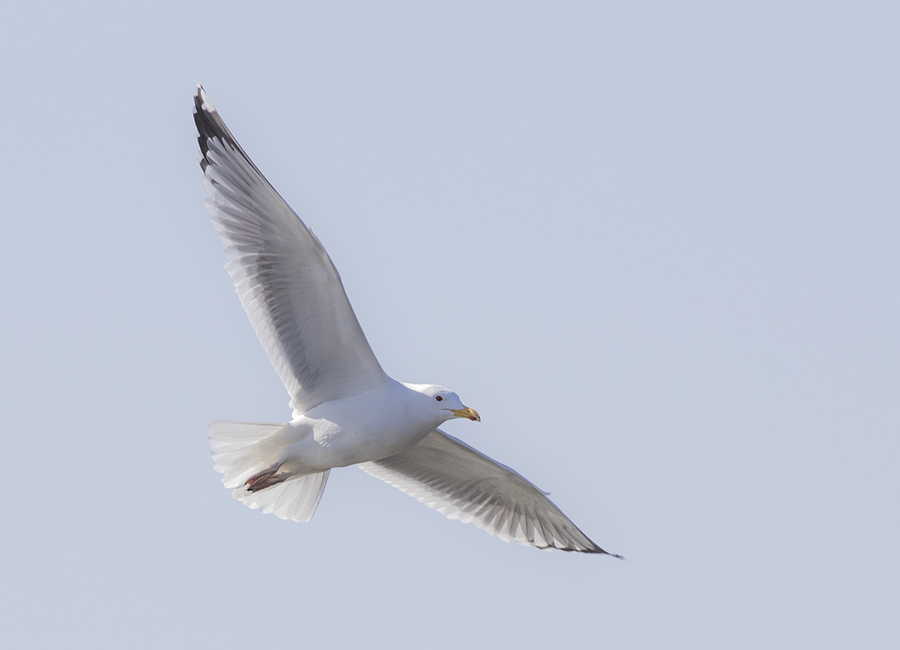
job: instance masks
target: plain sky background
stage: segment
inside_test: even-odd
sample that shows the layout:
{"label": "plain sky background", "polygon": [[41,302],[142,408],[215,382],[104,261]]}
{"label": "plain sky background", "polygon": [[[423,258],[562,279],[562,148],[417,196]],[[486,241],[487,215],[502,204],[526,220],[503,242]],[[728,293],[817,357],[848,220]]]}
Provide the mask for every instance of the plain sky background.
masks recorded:
{"label": "plain sky background", "polygon": [[[900,642],[900,302],[900,4],[893,2],[291,2],[6,3],[0,25],[0,179],[3,225],[0,387],[4,500],[0,549],[0,639],[4,647],[231,648],[896,648]],[[222,247],[206,213],[191,111],[195,84],[201,81],[240,143],[331,252],[369,341],[388,373],[400,380],[449,385],[483,415],[483,423],[453,422],[446,429],[536,482],[596,543],[628,560],[521,548],[451,521],[354,468],[334,471],[315,519],[303,526],[249,510],[233,500],[210,465],[206,426],[216,418],[286,421],[288,397],[250,327],[223,267]]]}

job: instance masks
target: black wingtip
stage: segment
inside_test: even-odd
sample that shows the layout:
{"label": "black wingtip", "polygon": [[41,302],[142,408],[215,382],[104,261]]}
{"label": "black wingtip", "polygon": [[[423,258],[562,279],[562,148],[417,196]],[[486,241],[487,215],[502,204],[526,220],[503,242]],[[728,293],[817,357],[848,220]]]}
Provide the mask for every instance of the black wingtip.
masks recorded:
{"label": "black wingtip", "polygon": [[198,84],[194,97],[194,119],[198,134],[198,142],[201,153],[200,163],[204,173],[208,165],[207,155],[209,148],[208,139],[215,137],[226,139],[224,134],[230,134],[207,96],[201,84]]}
{"label": "black wingtip", "polygon": [[198,142],[201,152],[200,164],[204,172],[209,164],[208,155],[210,139],[217,139],[242,156],[253,169],[262,176],[259,170],[243,149],[237,142],[211,102],[202,85],[198,84],[194,97],[194,119],[198,134]]}
{"label": "black wingtip", "polygon": [[618,559],[624,561],[626,556],[616,553],[610,553],[609,551],[605,551],[598,546],[597,547],[584,551],[584,553],[595,553],[599,555],[607,555]]}
{"label": "black wingtip", "polygon": [[624,556],[606,551],[594,543],[590,540],[587,540],[591,542],[591,547],[587,548],[566,548],[560,550],[579,552],[591,554],[605,555],[625,561]]}
{"label": "black wingtip", "polygon": [[588,554],[607,555],[624,561],[625,560],[624,556],[618,554],[610,553],[606,551],[592,542],[592,546],[587,548],[570,548],[554,546],[537,547],[543,550],[552,550],[554,549],[564,551],[568,553],[581,553]]}

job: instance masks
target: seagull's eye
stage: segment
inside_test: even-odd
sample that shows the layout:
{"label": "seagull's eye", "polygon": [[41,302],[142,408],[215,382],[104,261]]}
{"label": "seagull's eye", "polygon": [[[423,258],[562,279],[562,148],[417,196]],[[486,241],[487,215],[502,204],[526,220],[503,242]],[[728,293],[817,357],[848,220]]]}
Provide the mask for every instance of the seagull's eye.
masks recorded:
{"label": "seagull's eye", "polygon": [[435,396],[436,401],[440,402],[441,401],[443,400],[443,397],[439,395]]}

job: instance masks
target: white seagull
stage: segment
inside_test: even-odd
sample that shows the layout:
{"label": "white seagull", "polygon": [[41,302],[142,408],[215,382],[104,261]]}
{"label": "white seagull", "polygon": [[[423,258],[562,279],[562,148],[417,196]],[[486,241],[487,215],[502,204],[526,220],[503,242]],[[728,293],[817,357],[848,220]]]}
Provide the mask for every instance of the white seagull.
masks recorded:
{"label": "white seagull", "polygon": [[303,523],[314,515],[332,468],[355,465],[453,519],[470,522],[503,540],[546,549],[608,554],[577,528],[542,492],[522,476],[436,428],[448,419],[459,418],[481,421],[477,412],[463,404],[455,392],[438,385],[403,384],[383,372],[352,310],[338,272],[318,238],[272,187],[229,131],[201,86],[197,88],[194,113],[209,213],[225,247],[228,271],[253,327],[290,396],[292,419],[288,424],[215,421],[209,427],[214,469],[224,475],[223,482],[245,506]]}

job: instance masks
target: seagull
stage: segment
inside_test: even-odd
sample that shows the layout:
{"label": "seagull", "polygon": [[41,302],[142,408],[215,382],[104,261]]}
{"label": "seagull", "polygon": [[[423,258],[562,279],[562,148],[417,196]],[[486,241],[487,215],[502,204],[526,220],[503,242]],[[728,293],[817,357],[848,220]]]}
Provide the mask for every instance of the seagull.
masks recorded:
{"label": "seagull", "polygon": [[306,522],[314,515],[332,468],[355,465],[450,518],[473,524],[502,540],[540,548],[611,555],[592,541],[548,499],[547,495],[521,475],[437,428],[447,420],[458,418],[480,421],[479,413],[463,404],[456,393],[440,385],[400,383],[387,375],[374,354],[351,307],[338,272],[319,239],[269,183],[226,126],[201,85],[196,88],[194,113],[209,213],[223,243],[227,260],[226,269],[255,331],[290,396],[292,419],[286,424],[216,420],[208,427],[214,470],[224,475],[222,481],[245,506],[288,520]]}

